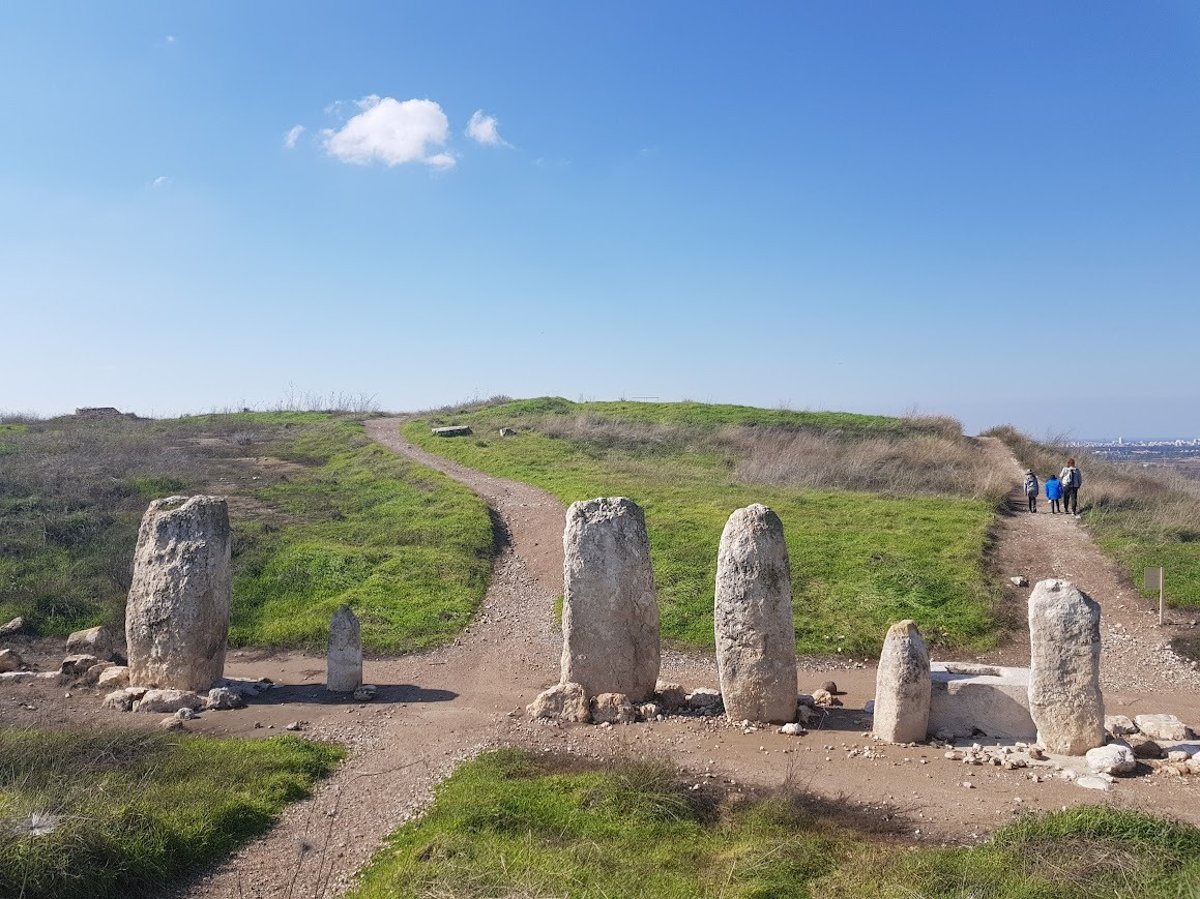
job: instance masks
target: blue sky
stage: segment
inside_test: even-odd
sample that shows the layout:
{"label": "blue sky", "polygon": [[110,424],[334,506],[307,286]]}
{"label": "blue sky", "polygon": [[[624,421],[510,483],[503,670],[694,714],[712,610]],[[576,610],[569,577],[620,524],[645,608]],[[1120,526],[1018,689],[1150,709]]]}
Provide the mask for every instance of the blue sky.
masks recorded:
{"label": "blue sky", "polygon": [[1200,404],[1195,358],[1200,319],[1200,13],[1195,3],[765,3],[86,4],[0,5],[0,325],[0,407],[52,413],[100,403],[156,415],[278,401],[288,392],[373,394],[386,409],[420,408],[488,394],[687,399],[875,412],[924,411],[957,414],[971,431],[1008,420],[1034,433],[1194,435]]}

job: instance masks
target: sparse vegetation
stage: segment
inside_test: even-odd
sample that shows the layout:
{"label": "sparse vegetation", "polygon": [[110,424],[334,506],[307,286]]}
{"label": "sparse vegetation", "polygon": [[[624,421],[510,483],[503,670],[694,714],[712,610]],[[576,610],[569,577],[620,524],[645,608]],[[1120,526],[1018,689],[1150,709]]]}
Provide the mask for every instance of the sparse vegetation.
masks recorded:
{"label": "sparse vegetation", "polygon": [[727,794],[712,786],[695,792],[668,766],[653,763],[591,764],[576,759],[501,750],[465,764],[439,787],[435,803],[422,818],[398,830],[364,873],[355,899],[402,899],[406,897],[469,899],[491,896],[549,896],[594,899],[718,896],[735,897],[926,897],[930,899],[1092,899],[1103,896],[1180,898],[1200,888],[1200,830],[1137,813],[1096,806],[1025,818],[998,831],[988,843],[974,848],[916,848],[844,803],[827,803],[790,788],[764,795]]}
{"label": "sparse vegetation", "polygon": [[1080,511],[1099,548],[1125,566],[1134,585],[1141,589],[1144,568],[1164,566],[1166,597],[1173,606],[1200,609],[1200,485],[1182,475],[1160,469],[1142,469],[1105,460],[1060,443],[1035,441],[1011,426],[1002,426],[987,432],[1006,442],[1023,466],[1033,467],[1041,477],[1059,473],[1067,457],[1076,456],[1085,481],[1080,493]]}
{"label": "sparse vegetation", "polygon": [[401,651],[445,642],[463,627],[485,592],[494,542],[485,506],[475,495],[441,475],[404,461],[370,441],[358,423],[343,416],[305,412],[249,412],[195,416],[172,420],[86,420],[69,417],[23,423],[24,431],[5,433],[0,442],[11,447],[0,473],[0,619],[23,615],[42,634],[59,634],[101,622],[120,627],[139,520],[150,499],[173,493],[211,492],[229,496],[234,529],[234,603],[231,640],[245,646],[323,646],[330,614],[340,603],[351,602],[362,620],[365,645],[377,651]]}
{"label": "sparse vegetation", "polygon": [[116,731],[52,732],[0,729],[0,896],[33,899],[119,899],[160,894],[165,884],[222,856],[268,828],[282,807],[307,795],[314,782],[331,771],[343,754],[338,747],[287,736],[263,740],[235,740]]}
{"label": "sparse vegetation", "polygon": [[[997,623],[990,612],[995,594],[985,579],[981,561],[996,501],[1008,484],[989,487],[991,471],[982,453],[965,438],[950,439],[948,422],[688,404],[571,403],[559,398],[515,402],[415,421],[405,427],[405,436],[426,448],[487,472],[539,485],[567,503],[600,495],[628,495],[646,508],[665,636],[691,645],[712,645],[712,602],[718,540],[730,511],[753,502],[768,503],[784,519],[793,569],[798,649],[808,653],[873,654],[889,624],[906,616],[917,619],[935,644],[983,649],[998,640]],[[435,424],[468,424],[475,430],[472,439],[434,439],[428,431]],[[516,429],[518,437],[499,438],[500,427]]]}

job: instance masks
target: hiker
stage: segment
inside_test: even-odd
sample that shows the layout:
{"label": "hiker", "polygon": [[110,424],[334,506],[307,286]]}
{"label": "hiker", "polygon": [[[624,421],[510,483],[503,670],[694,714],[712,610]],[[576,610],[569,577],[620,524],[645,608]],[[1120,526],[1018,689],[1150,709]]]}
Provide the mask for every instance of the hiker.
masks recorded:
{"label": "hiker", "polygon": [[1062,483],[1057,476],[1051,475],[1045,482],[1045,489],[1046,497],[1050,503],[1051,510],[1052,514],[1056,514],[1060,509],[1060,499],[1063,493]]}
{"label": "hiker", "polygon": [[1062,504],[1064,513],[1074,514],[1078,518],[1077,501],[1077,493],[1082,484],[1082,476],[1074,458],[1068,458],[1066,465],[1058,475],[1062,485],[1063,495]]}
{"label": "hiker", "polygon": [[1027,498],[1029,513],[1036,513],[1037,509],[1037,501],[1039,490],[1039,485],[1038,480],[1032,469],[1027,469],[1024,480],[1024,491]]}

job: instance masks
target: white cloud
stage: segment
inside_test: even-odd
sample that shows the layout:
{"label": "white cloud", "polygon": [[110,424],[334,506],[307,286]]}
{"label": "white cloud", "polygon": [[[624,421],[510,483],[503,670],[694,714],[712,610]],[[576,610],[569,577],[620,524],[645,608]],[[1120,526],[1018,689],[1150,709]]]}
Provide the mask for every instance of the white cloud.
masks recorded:
{"label": "white cloud", "polygon": [[297,124],[287,131],[283,141],[284,147],[288,149],[293,149],[301,135],[306,131],[305,126]]}
{"label": "white cloud", "polygon": [[172,44],[176,43],[176,37],[173,35],[167,35],[164,41],[168,44]]}
{"label": "white cloud", "polygon": [[472,114],[464,133],[477,142],[484,145],[509,147],[512,146],[500,136],[498,129],[498,120],[495,116],[486,115],[481,108]]}
{"label": "white cloud", "polygon": [[448,152],[435,152],[446,144],[449,128],[448,119],[439,104],[427,99],[411,99],[400,102],[394,98],[370,95],[356,102],[361,111],[348,120],[340,129],[323,131],[325,150],[332,156],[345,162],[360,164],[380,162],[391,167],[406,163],[421,163],[436,169],[449,169],[455,165],[457,159]]}
{"label": "white cloud", "polygon": [[167,176],[161,175],[153,179],[151,186],[156,189],[159,189],[169,184],[171,179]]}

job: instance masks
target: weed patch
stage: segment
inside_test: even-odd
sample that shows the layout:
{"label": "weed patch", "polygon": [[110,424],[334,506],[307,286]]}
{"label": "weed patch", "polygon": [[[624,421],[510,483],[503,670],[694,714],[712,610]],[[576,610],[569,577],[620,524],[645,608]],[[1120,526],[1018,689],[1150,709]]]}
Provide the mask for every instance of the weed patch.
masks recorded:
{"label": "weed patch", "polygon": [[156,895],[172,880],[219,858],[268,828],[284,805],[306,796],[315,781],[329,773],[343,755],[338,747],[290,737],[243,741],[111,731],[71,733],[0,729],[0,895],[33,899],[100,899]]}

